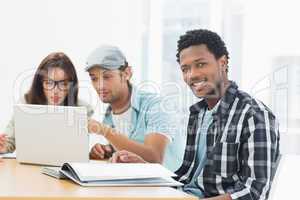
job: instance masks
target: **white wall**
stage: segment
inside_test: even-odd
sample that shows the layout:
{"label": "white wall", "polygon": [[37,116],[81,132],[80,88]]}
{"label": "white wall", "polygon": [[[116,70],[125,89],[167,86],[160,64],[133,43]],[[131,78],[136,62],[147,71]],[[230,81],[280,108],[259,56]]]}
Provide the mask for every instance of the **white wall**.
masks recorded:
{"label": "white wall", "polygon": [[[42,59],[52,51],[63,51],[71,58],[76,66],[81,84],[80,96],[88,101],[93,105],[99,105],[96,95],[91,88],[87,74],[83,70],[84,62],[89,52],[100,44],[106,43],[118,45],[124,51],[133,67],[135,83],[140,83],[143,77],[158,84],[164,80],[162,72],[164,65],[162,58],[163,28],[162,18],[165,11],[162,6],[164,1],[150,0],[75,0],[0,0],[0,91],[2,95],[0,102],[0,132],[4,128],[12,112],[12,106],[22,94],[27,91],[34,71]],[[272,108],[272,92],[269,78],[272,73],[272,64],[274,57],[283,56],[300,56],[300,26],[297,26],[297,21],[300,17],[298,1],[294,0],[198,0],[204,3],[209,2],[209,11],[206,16],[199,15],[200,21],[209,20],[208,27],[194,27],[198,28],[210,28],[222,35],[229,49],[231,58],[229,64],[229,76],[240,84],[240,88],[254,95]],[[296,130],[297,135],[293,135],[288,138],[282,137],[282,147],[289,147],[285,151],[300,153],[300,130]],[[183,3],[199,6],[199,12],[205,13],[207,7],[200,6],[193,0],[187,0]],[[142,50],[145,43],[149,45],[147,55]],[[147,69],[143,68],[143,57],[147,58]],[[97,112],[99,118],[104,109],[101,105]],[[149,41],[142,41],[145,33],[149,35]],[[183,105],[188,108],[190,102]],[[179,83],[183,83],[180,75]],[[173,9],[170,6],[164,9]],[[185,95],[186,90],[180,95]]]}
{"label": "white wall", "polygon": [[135,81],[138,83],[141,71],[140,69],[141,57],[140,52],[142,24],[143,6],[144,1],[140,0],[112,0],[108,1],[102,0],[82,0],[78,1],[66,0],[0,0],[0,27],[0,90],[1,94],[0,105],[0,130],[3,130],[12,113],[12,106],[22,94],[28,90],[34,71],[45,56],[54,51],[63,51],[69,56],[76,66],[81,84],[80,96],[84,98],[94,105],[97,104],[95,93],[91,90],[89,80],[87,75],[84,71],[84,63],[88,53],[102,43],[118,45],[124,52],[127,56],[129,61],[133,66]]}
{"label": "white wall", "polygon": [[[274,60],[279,57],[283,56],[292,58],[300,56],[300,26],[297,25],[297,20],[300,16],[299,9],[299,1],[291,0],[254,0],[245,2],[245,7],[244,14],[245,18],[243,26],[244,26],[243,49],[243,58],[241,80],[243,90],[244,89],[263,101],[276,112],[274,101],[274,94],[272,94],[272,79],[274,75]],[[282,153],[300,154],[300,131],[299,124],[297,130],[293,131],[281,132],[281,147]],[[287,107],[299,108],[300,99],[299,98],[300,91],[293,90],[293,93],[288,95],[293,101],[287,102],[283,98],[281,102],[277,102],[282,108]],[[299,86],[300,82],[300,77],[288,86]],[[276,113],[278,118],[282,118],[282,113]],[[294,117],[288,123],[300,119]],[[292,111],[297,112],[299,117],[300,109]],[[294,105],[291,105],[291,102],[298,102]],[[294,63],[293,59],[291,59],[289,63]],[[286,102],[288,105],[281,105]],[[292,66],[288,66],[289,70]]]}

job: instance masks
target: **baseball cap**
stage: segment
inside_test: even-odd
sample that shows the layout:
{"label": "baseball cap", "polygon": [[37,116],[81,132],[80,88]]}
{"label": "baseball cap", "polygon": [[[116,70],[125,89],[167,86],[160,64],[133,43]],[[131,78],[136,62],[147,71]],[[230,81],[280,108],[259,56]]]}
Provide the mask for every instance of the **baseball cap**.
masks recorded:
{"label": "baseball cap", "polygon": [[106,45],[102,45],[91,52],[86,61],[86,65],[85,70],[87,71],[96,65],[109,70],[113,70],[118,69],[126,64],[126,59],[124,55],[118,47],[114,46]]}

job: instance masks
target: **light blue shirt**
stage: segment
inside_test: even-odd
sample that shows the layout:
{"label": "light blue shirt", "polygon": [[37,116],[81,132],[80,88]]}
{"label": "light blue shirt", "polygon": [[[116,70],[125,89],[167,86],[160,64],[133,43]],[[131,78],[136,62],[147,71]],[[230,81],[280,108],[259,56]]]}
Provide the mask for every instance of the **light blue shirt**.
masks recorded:
{"label": "light blue shirt", "polygon": [[[145,137],[150,133],[159,133],[165,135],[170,141],[166,148],[163,165],[170,170],[174,171],[178,169],[182,163],[185,145],[185,135],[179,132],[181,129],[179,128],[180,124],[176,121],[177,118],[173,116],[166,111],[163,110],[162,100],[158,94],[150,93],[142,91],[136,90],[138,89],[132,86],[131,101],[132,112],[131,117],[131,126],[129,129],[128,137],[131,139],[140,143],[144,143]],[[106,112],[103,122],[104,123],[114,128],[112,117],[112,111],[110,105]]]}
{"label": "light blue shirt", "polygon": [[206,109],[201,110],[198,116],[198,128],[197,132],[198,138],[198,145],[196,155],[195,166],[198,166],[197,167],[192,178],[190,183],[186,184],[182,189],[186,192],[192,194],[201,198],[205,197],[204,196],[202,189],[197,186],[197,180],[200,175],[201,177],[201,173],[204,166],[206,162],[207,157],[206,156],[207,148],[206,141],[207,135],[207,131],[209,127],[213,120],[213,118],[212,113],[216,111],[218,103],[214,108],[210,110]]}

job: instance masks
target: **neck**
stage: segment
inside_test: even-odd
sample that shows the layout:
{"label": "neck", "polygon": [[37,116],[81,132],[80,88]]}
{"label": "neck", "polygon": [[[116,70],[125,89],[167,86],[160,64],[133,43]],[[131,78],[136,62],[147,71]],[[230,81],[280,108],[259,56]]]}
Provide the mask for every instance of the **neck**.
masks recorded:
{"label": "neck", "polygon": [[214,107],[218,102],[220,99],[221,98],[218,98],[214,99],[205,99],[206,102],[208,106],[208,110],[211,110],[213,107],[214,109]]}
{"label": "neck", "polygon": [[226,81],[225,82],[220,84],[220,86],[218,90],[220,91],[218,93],[217,91],[217,96],[214,98],[206,98],[205,100],[208,106],[208,109],[211,110],[218,102],[224,95],[226,91],[229,86],[229,82],[228,80]]}
{"label": "neck", "polygon": [[119,98],[116,102],[111,103],[112,112],[115,114],[120,114],[128,110],[131,104],[130,97],[131,99],[131,91],[127,86],[126,92],[124,89],[124,94],[123,92],[120,96],[120,100]]}

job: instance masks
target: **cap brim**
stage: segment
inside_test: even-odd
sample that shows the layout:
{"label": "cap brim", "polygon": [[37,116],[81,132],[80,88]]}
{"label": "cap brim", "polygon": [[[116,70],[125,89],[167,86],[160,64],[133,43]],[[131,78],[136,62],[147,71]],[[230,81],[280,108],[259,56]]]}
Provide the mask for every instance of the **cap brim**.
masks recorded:
{"label": "cap brim", "polygon": [[122,66],[116,67],[108,66],[96,64],[97,65],[93,65],[85,67],[85,71],[88,71],[93,68],[100,68],[110,70],[115,70],[120,68]]}

